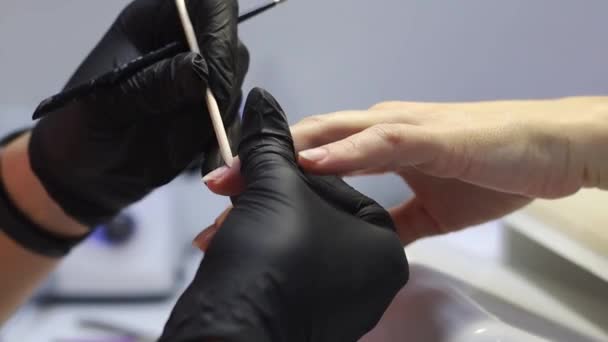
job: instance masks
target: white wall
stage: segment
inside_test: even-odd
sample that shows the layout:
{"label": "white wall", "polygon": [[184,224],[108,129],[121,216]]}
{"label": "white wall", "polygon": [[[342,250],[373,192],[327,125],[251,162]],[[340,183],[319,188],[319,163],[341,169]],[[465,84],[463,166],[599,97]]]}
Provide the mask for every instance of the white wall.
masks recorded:
{"label": "white wall", "polygon": [[[606,22],[608,2],[600,0],[578,1],[535,0],[490,1],[484,0],[454,1],[432,0],[419,1],[403,0],[290,0],[284,5],[241,26],[241,35],[250,48],[253,59],[248,85],[259,84],[271,88],[294,117],[319,112],[344,108],[365,107],[382,99],[459,100],[486,98],[559,96],[569,94],[608,93],[608,26]],[[123,0],[4,0],[0,4],[0,105],[10,104],[32,106],[45,96],[59,89],[72,70],[85,55],[127,1]],[[242,8],[255,1],[242,1]]]}
{"label": "white wall", "polygon": [[[305,115],[343,109],[365,108],[378,101],[394,99],[447,101],[504,98],[525,98],[588,94],[608,94],[608,1],[522,0],[500,1],[476,0],[456,1],[434,0],[289,0],[286,4],[241,26],[241,36],[251,50],[252,64],[246,87],[261,85],[275,93],[293,121]],[[0,4],[0,128],[14,125],[8,121],[26,121],[38,101],[59,89],[70,73],[102,34],[127,0],[3,0]],[[255,1],[241,1],[244,8]],[[387,192],[388,186],[374,192]]]}

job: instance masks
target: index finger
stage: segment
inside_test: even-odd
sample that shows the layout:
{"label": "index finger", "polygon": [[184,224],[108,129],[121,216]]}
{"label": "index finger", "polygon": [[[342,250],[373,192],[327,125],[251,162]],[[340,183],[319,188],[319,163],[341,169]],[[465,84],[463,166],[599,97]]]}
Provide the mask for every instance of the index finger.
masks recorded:
{"label": "index finger", "polygon": [[375,125],[383,123],[406,123],[412,125],[419,125],[420,121],[414,113],[409,113],[401,111],[385,110],[376,110],[375,109],[362,111],[343,111],[326,114],[307,117],[291,127],[293,137],[295,146],[297,152],[341,140]]}

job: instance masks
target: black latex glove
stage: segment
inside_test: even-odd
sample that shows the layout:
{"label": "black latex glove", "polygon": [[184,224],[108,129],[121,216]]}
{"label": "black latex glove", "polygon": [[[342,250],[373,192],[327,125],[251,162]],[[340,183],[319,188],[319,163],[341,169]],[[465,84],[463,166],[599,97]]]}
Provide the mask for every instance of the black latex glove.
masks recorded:
{"label": "black latex glove", "polygon": [[33,129],[29,149],[32,168],[50,195],[70,216],[91,227],[108,220],[126,206],[140,199],[154,189],[170,181],[184,169],[196,155],[205,150],[214,138],[210,118],[202,111],[209,70],[201,55],[191,53],[175,54],[169,49],[152,55],[104,76],[83,89],[76,89],[75,94],[68,94],[69,101],[61,94],[42,103],[35,114],[46,113]]}
{"label": "black latex glove", "polygon": [[[238,0],[185,0],[201,50],[209,69],[209,84],[218,102],[231,144],[240,136],[240,124],[238,114],[242,96],[241,87],[249,65],[249,55],[247,49],[239,40],[237,35],[238,13]],[[174,0],[135,0],[123,10],[109,30],[67,83],[68,89],[85,83],[131,61],[136,58],[174,43],[178,43],[180,52],[186,52],[188,48],[185,36]],[[198,156],[199,160],[205,157],[204,173],[216,169],[222,162],[217,145],[214,141],[206,151],[206,156]],[[205,114],[205,106],[198,109],[201,116]],[[199,139],[206,139],[209,133],[205,132]]]}
{"label": "black latex glove", "polygon": [[336,177],[313,177],[305,175],[296,164],[292,139],[284,113],[269,93],[256,89],[248,97],[243,122],[243,138],[238,149],[247,186],[212,242],[194,280],[179,300],[166,326],[160,341],[223,341],[230,342],[253,341],[329,341],[334,342],[355,341],[374,327],[393,298],[408,279],[406,258],[388,213],[376,203],[358,192]]}
{"label": "black latex glove", "polygon": [[[162,48],[172,43],[179,43],[183,53],[187,51],[187,43],[174,0],[135,0],[122,11],[109,30],[68,82],[68,88],[82,84],[129,62],[136,58]],[[208,64],[210,72],[209,83],[218,101],[222,113],[229,111],[229,107],[234,101],[234,91],[239,90],[248,67],[248,54],[246,49],[239,41],[237,33],[238,25],[238,0],[186,0],[186,5],[203,55]]]}
{"label": "black latex glove", "polygon": [[[107,221],[121,209],[139,199],[155,188],[170,181],[195,160],[205,157],[205,170],[213,169],[222,163],[203,97],[208,84],[217,98],[231,143],[241,134],[238,113],[241,97],[241,87],[249,62],[248,52],[237,38],[238,5],[236,0],[188,0],[187,5],[205,60],[193,61],[194,55],[184,54],[187,46],[174,0],[136,0],[126,7],[103,38],[74,74],[63,93],[44,101],[36,111],[35,118],[48,114],[34,129],[30,151],[33,169],[49,193],[66,212],[83,223],[91,226]],[[169,60],[149,67],[162,59]]]}

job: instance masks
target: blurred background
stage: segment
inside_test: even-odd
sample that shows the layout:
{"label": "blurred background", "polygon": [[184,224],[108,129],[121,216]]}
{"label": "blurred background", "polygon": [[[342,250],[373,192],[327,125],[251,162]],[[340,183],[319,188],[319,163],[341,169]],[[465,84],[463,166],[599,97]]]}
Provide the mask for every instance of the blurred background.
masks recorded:
{"label": "blurred background", "polygon": [[[558,97],[574,95],[608,94],[608,2],[599,0],[581,1],[536,0],[486,1],[331,0],[290,0],[284,4],[240,26],[240,36],[251,52],[251,67],[244,86],[246,92],[253,86],[265,87],[276,96],[294,123],[308,115],[348,109],[363,109],[384,100],[447,101]],[[0,331],[7,341],[57,341],[87,334],[79,330],[83,323],[119,323],[153,337],[159,334],[180,286],[190,278],[200,256],[189,247],[190,241],[201,228],[208,226],[229,201],[209,194],[198,176],[181,178],[130,210],[115,228],[119,237],[101,237],[76,251],[81,257],[67,260],[42,291],[41,297],[47,302],[67,297],[113,299],[113,304],[30,305]],[[3,0],[0,4],[0,134],[30,124],[31,113],[42,99],[58,91],[126,4],[128,0]],[[465,254],[471,249],[483,256],[495,255],[504,241],[502,229],[493,226],[446,238]],[[410,196],[407,187],[399,179],[387,176],[349,180],[359,189],[388,207]],[[254,0],[240,0],[242,10],[261,2]],[[600,330],[605,321],[598,317],[589,325]],[[101,260],[95,267],[77,260]],[[411,254],[428,255],[421,248]]]}

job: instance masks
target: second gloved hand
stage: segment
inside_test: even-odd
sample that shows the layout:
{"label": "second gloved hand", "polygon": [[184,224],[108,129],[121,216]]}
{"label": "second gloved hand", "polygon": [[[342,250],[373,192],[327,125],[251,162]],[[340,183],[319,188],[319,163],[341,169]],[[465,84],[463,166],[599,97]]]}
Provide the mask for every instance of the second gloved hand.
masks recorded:
{"label": "second gloved hand", "polygon": [[191,53],[176,54],[168,48],[105,75],[67,97],[65,93],[46,100],[38,108],[35,115],[45,114],[32,131],[29,152],[32,168],[49,194],[66,213],[80,222],[91,227],[109,220],[123,208],[135,202],[156,188],[170,181],[188,166],[195,157],[207,150],[215,138],[209,116],[205,113],[204,98],[209,72],[205,60],[199,55]]}
{"label": "second gloved hand", "polygon": [[224,342],[261,341],[355,341],[374,327],[393,298],[407,280],[407,262],[388,213],[374,201],[357,192],[337,177],[309,177],[298,168],[287,121],[280,107],[269,93],[256,89],[250,93],[245,109],[242,138],[239,149],[246,189],[234,203],[234,207],[213,240],[194,280],[178,302],[165,328],[161,341],[220,341]]}

